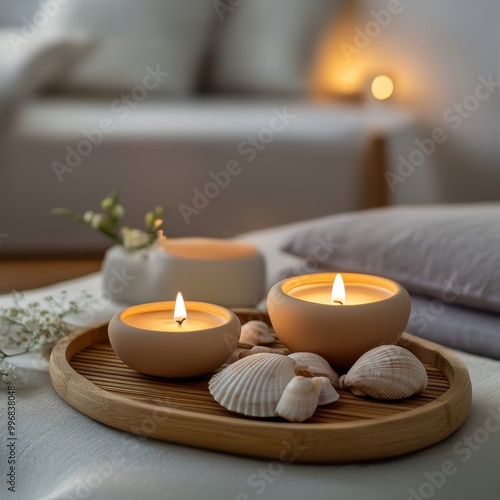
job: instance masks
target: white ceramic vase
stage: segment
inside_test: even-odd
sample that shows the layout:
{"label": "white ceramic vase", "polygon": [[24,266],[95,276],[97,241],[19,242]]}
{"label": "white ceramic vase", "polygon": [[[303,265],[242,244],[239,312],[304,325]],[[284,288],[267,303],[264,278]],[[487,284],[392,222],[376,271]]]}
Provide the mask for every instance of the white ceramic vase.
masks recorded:
{"label": "white ceramic vase", "polygon": [[118,245],[112,247],[106,252],[102,269],[104,290],[111,300],[126,304],[137,304],[175,299],[178,291],[182,292],[185,300],[207,302],[227,307],[253,307],[263,299],[265,288],[265,261],[261,253],[253,246],[238,242],[200,238],[179,238],[166,240],[161,244],[156,244],[147,249],[131,252]]}

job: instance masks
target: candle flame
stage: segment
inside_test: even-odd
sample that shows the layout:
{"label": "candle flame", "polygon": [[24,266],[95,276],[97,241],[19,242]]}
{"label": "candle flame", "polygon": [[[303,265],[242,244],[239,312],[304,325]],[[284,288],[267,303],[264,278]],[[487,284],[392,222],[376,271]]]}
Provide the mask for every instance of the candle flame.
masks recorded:
{"label": "candle flame", "polygon": [[178,323],[179,327],[183,325],[182,324],[187,318],[187,314],[184,301],[181,293],[179,291],[176,298],[176,299],[174,311],[174,321]]}
{"label": "candle flame", "polygon": [[333,282],[331,299],[334,304],[344,305],[345,301],[345,287],[343,279],[341,274],[337,274]]}

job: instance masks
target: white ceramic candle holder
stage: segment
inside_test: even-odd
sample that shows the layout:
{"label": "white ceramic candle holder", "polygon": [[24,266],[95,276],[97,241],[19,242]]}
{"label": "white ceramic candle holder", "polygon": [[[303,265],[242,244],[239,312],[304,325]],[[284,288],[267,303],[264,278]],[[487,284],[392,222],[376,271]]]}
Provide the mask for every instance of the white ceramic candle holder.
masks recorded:
{"label": "white ceramic candle holder", "polygon": [[265,260],[258,250],[251,245],[239,242],[202,238],[180,238],[176,239],[163,239],[148,249],[129,253],[119,246],[112,247],[106,253],[102,268],[103,278],[103,287],[110,299],[126,304],[136,304],[168,300],[174,300],[178,291],[193,300],[212,303],[227,307],[253,307],[262,300],[265,290]]}

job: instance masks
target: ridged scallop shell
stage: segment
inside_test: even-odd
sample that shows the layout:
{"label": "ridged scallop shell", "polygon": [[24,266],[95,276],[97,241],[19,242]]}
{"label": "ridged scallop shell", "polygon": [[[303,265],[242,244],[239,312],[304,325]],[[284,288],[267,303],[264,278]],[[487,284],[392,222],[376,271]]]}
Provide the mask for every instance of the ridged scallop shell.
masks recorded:
{"label": "ridged scallop shell", "polygon": [[322,383],[321,379],[317,377],[313,378],[308,378],[301,376],[295,376],[288,384],[284,390],[282,395],[276,407],[276,414],[292,422],[301,422],[311,417],[314,413],[318,405],[319,396],[322,388]]}
{"label": "ridged scallop shell", "polygon": [[332,384],[329,378],[325,377],[318,377],[321,382],[321,391],[319,396],[318,405],[325,405],[337,401],[340,397],[338,393]]}
{"label": "ridged scallop shell", "polygon": [[278,354],[285,355],[285,352],[283,350],[275,349],[270,348],[265,346],[254,346],[250,349],[245,349],[239,352],[239,356],[238,354],[239,359],[252,355],[260,353],[273,353]]}
{"label": "ridged scallop shell", "polygon": [[228,410],[253,417],[275,417],[275,409],[287,385],[296,375],[301,367],[291,358],[279,354],[265,353],[260,353],[245,357],[235,362],[213,376],[209,383],[209,390],[215,400]]}
{"label": "ridged scallop shell", "polygon": [[380,399],[397,399],[406,398],[423,391],[427,387],[428,377],[425,368],[418,358],[405,348],[393,345],[384,345],[372,349],[361,356],[351,368],[348,373],[340,378],[340,387],[348,389],[356,395],[361,396],[369,396]]}
{"label": "ridged scallop shell", "polygon": [[319,377],[323,376],[329,378],[334,387],[339,388],[338,382],[339,380],[339,376],[333,369],[326,359],[317,354],[309,352],[297,352],[289,354],[289,356],[300,364],[305,366],[310,371],[313,376]]}
{"label": "ridged scallop shell", "polygon": [[256,345],[265,344],[269,344],[275,342],[276,338],[269,332],[269,326],[265,322],[257,320],[252,320],[242,325],[241,329],[241,333],[239,342],[242,344]]}

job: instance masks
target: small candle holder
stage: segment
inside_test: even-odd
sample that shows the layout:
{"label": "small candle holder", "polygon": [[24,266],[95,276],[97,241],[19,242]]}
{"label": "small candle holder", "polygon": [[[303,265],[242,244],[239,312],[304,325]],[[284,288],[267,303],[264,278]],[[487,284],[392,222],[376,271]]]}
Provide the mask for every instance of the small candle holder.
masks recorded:
{"label": "small candle holder", "polygon": [[334,368],[349,368],[364,353],[374,347],[384,344],[396,344],[403,331],[410,316],[410,298],[408,292],[399,284],[386,278],[365,274],[341,273],[345,283],[345,299],[341,293],[332,291],[332,285],[336,277],[336,273],[319,273],[285,279],[272,287],[267,298],[268,312],[276,334],[291,351],[315,352],[328,360]]}
{"label": "small candle holder", "polygon": [[231,355],[239,341],[241,326],[239,319],[233,312],[223,307],[207,303],[189,301],[185,302],[185,316],[179,317],[173,301],[144,304],[130,307],[115,315],[111,320],[108,328],[109,340],[117,356],[129,367],[141,373],[155,376],[176,378],[197,376],[211,372],[223,364]]}

